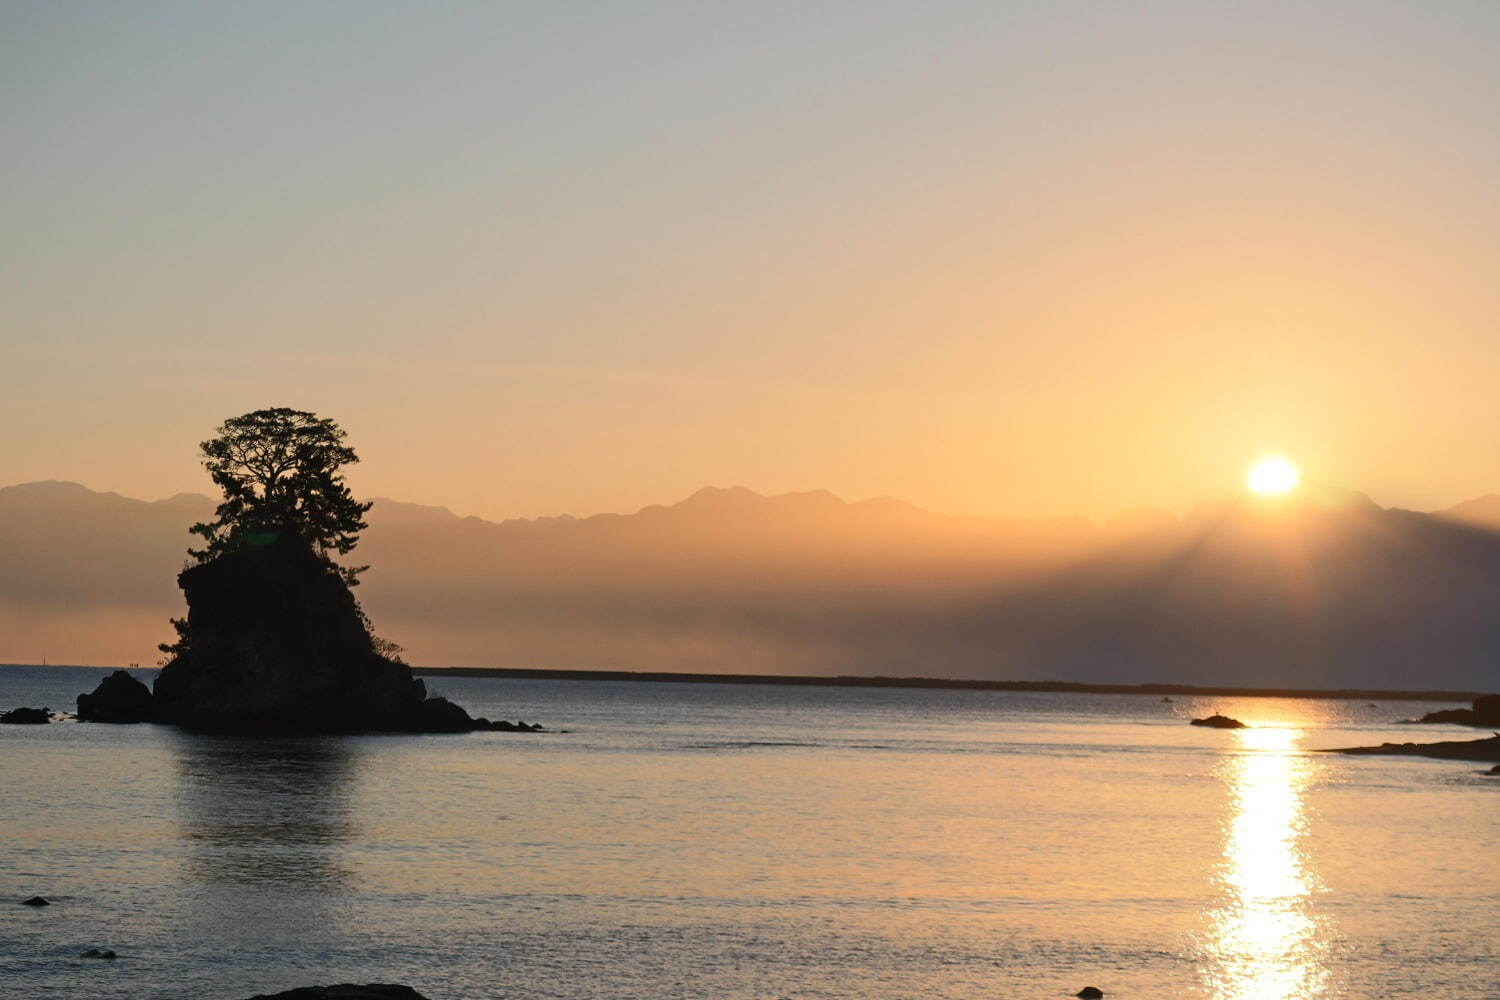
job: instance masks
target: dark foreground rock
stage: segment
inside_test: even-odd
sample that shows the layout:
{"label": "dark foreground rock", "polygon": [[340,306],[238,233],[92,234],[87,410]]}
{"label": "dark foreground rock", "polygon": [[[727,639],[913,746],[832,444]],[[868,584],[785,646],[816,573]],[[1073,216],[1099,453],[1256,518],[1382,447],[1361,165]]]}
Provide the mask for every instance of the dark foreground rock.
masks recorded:
{"label": "dark foreground rock", "polygon": [[46,708],[19,707],[0,714],[0,724],[21,724],[25,725],[46,724],[50,723],[50,710]]}
{"label": "dark foreground rock", "polygon": [[43,907],[51,905],[49,901],[42,897],[38,896],[34,896],[23,901],[22,905],[33,907]]}
{"label": "dark foreground rock", "polygon": [[334,566],[293,535],[248,545],[187,569],[178,576],[189,610],[171,657],[154,682],[154,720],[205,731],[329,733],[344,732],[464,732],[510,727],[471,718],[465,710],[444,698],[428,698],[424,684],[407,665],[378,653],[367,622],[346,582]]}
{"label": "dark foreground rock", "polygon": [[1320,752],[1366,755],[1396,755],[1419,756],[1442,759],[1490,762],[1500,761],[1500,733],[1487,739],[1425,743],[1384,743],[1378,746],[1327,749]]}
{"label": "dark foreground rock", "polygon": [[107,960],[113,960],[117,958],[116,952],[112,949],[91,947],[80,953],[80,957],[85,958]]}
{"label": "dark foreground rock", "polygon": [[269,995],[261,994],[247,1000],[428,1000],[409,986],[389,984],[374,984],[364,985],[342,984],[340,985],[304,987]]}
{"label": "dark foreground rock", "polygon": [[1417,724],[1433,724],[1442,723],[1459,724],[1485,728],[1500,728],[1500,695],[1488,695],[1475,699],[1469,709],[1449,709],[1428,713],[1420,718],[1410,721]]}
{"label": "dark foreground rock", "polygon": [[415,706],[414,712],[415,728],[422,732],[445,733],[468,732],[480,727],[477,720],[470,717],[463,708],[443,697],[430,697]]}
{"label": "dark foreground rock", "polygon": [[77,696],[77,714],[79,722],[93,722],[119,724],[130,724],[153,721],[155,713],[152,691],[142,682],[123,670],[117,670],[105,678],[93,692]]}
{"label": "dark foreground rock", "polygon": [[1191,720],[1190,725],[1224,729],[1237,729],[1246,728],[1245,724],[1230,717],[1216,714],[1205,718]]}
{"label": "dark foreground rock", "polygon": [[344,731],[417,729],[425,689],[406,667],[375,653],[362,613],[343,579],[307,546],[294,539],[270,540],[188,568],[178,578],[189,607],[183,639],[154,683],[158,719],[202,730],[255,729],[294,731]]}
{"label": "dark foreground rock", "polygon": [[1074,995],[1082,1000],[1101,1000],[1104,996],[1103,991],[1094,986],[1086,986]]}

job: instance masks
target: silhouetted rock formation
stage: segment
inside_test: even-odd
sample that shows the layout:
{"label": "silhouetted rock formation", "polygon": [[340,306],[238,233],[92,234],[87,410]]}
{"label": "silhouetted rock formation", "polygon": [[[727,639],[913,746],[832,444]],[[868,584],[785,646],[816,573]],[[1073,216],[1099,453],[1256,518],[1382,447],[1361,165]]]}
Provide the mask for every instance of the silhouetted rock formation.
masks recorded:
{"label": "silhouetted rock formation", "polygon": [[77,714],[80,722],[128,724],[154,721],[155,707],[152,692],[146,685],[123,670],[117,670],[105,678],[92,693],[79,695],[77,699]]}
{"label": "silhouetted rock formation", "polygon": [[1431,712],[1411,722],[1420,724],[1429,723],[1453,723],[1485,728],[1500,727],[1500,695],[1489,695],[1475,699],[1470,709],[1453,709]]}
{"label": "silhouetted rock formation", "polygon": [[107,948],[103,949],[92,947],[80,953],[80,957],[93,959],[112,960],[116,959],[117,955],[115,951]]}
{"label": "silhouetted rock formation", "polygon": [[247,1000],[427,1000],[409,986],[389,984],[374,984],[364,985],[342,984],[341,985],[304,987],[268,995],[258,995]]}
{"label": "silhouetted rock formation", "polygon": [[1500,760],[1500,733],[1489,738],[1464,741],[1447,741],[1421,744],[1408,742],[1400,744],[1384,743],[1379,746],[1365,747],[1338,748],[1321,751],[1326,752],[1360,755],[1399,755],[1420,756],[1443,759],[1492,762]]}
{"label": "silhouetted rock formation", "polygon": [[46,708],[19,707],[0,714],[0,724],[46,724],[50,722],[50,710]]}
{"label": "silhouetted rock formation", "polygon": [[284,730],[385,730],[411,728],[426,691],[406,667],[377,655],[353,595],[334,569],[299,540],[286,538],[260,546],[248,546],[184,570],[178,578],[189,607],[182,643],[154,683],[161,720],[199,728],[260,728]]}
{"label": "silhouetted rock formation", "polygon": [[539,724],[529,724],[519,720],[515,724],[504,720],[492,722],[485,718],[481,717],[474,720],[475,728],[482,730],[509,732],[546,732],[545,728]]}
{"label": "silhouetted rock formation", "polygon": [[1083,1000],[1099,1000],[1104,997],[1104,993],[1096,987],[1090,986],[1086,986],[1074,995]]}
{"label": "silhouetted rock formation", "polygon": [[336,567],[297,538],[287,536],[263,545],[248,545],[182,571],[178,578],[189,607],[181,642],[155,682],[156,717],[161,721],[210,730],[463,732],[490,728],[444,698],[427,699],[425,688],[406,665],[378,654],[359,606]]}
{"label": "silhouetted rock formation", "polygon": [[464,732],[479,728],[477,724],[478,720],[472,719],[463,708],[443,697],[432,697],[423,701],[415,707],[416,727],[425,732]]}
{"label": "silhouetted rock formation", "polygon": [[33,907],[43,907],[51,905],[47,899],[39,896],[34,896],[23,901],[22,905]]}
{"label": "silhouetted rock formation", "polygon": [[1190,725],[1224,729],[1237,729],[1246,728],[1244,722],[1225,716],[1217,714],[1204,718],[1191,720]]}

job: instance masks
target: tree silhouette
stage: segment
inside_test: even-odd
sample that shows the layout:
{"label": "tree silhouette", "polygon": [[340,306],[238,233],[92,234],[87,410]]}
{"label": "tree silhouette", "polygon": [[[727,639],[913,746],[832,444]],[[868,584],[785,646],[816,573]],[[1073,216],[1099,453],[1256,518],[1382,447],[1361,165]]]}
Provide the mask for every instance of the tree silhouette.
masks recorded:
{"label": "tree silhouette", "polygon": [[358,461],[355,451],[345,443],[346,433],[333,421],[306,411],[271,407],[226,420],[217,430],[218,436],[202,443],[203,464],[224,495],[212,521],[195,524],[190,530],[208,543],[202,550],[188,550],[202,564],[224,553],[244,546],[261,546],[289,536],[301,538],[352,586],[363,567],[344,567],[333,563],[329,553],[346,554],[356,546],[358,533],[367,526],[363,516],[373,504],[354,500],[340,470]]}

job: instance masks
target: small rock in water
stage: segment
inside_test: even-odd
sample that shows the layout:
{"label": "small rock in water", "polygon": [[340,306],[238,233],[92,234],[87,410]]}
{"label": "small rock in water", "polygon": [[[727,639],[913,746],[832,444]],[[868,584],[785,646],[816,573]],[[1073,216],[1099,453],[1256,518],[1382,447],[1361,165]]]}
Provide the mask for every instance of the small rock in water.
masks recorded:
{"label": "small rock in water", "polygon": [[543,727],[539,724],[528,724],[519,719],[515,724],[503,719],[488,723],[488,728],[493,731],[512,732],[536,732],[543,731]]}
{"label": "small rock in water", "polygon": [[152,691],[144,683],[123,670],[117,670],[102,680],[93,692],[79,695],[76,700],[78,721],[120,724],[132,724],[152,721],[155,713]]}
{"label": "small rock in water", "polygon": [[50,722],[50,710],[46,708],[19,707],[12,710],[0,713],[0,723],[7,724],[46,724]]}
{"label": "small rock in water", "polygon": [[371,984],[367,985],[341,984],[339,985],[304,987],[268,995],[258,995],[248,1000],[427,1000],[420,994],[408,986],[392,984]]}
{"label": "small rock in water", "polygon": [[1226,729],[1235,729],[1246,728],[1245,724],[1235,719],[1222,715],[1216,714],[1205,718],[1191,720],[1190,725]]}
{"label": "small rock in water", "polygon": [[116,952],[110,949],[89,948],[80,954],[80,957],[86,958],[112,960],[117,957]]}
{"label": "small rock in water", "polygon": [[1490,769],[1488,773],[1495,775],[1500,775],[1500,765],[1496,765]]}
{"label": "small rock in water", "polygon": [[1104,997],[1104,993],[1096,987],[1092,986],[1086,986],[1075,995],[1082,1000],[1099,1000]]}
{"label": "small rock in water", "polygon": [[23,901],[23,905],[34,907],[42,907],[51,905],[47,899],[39,896],[34,896]]}

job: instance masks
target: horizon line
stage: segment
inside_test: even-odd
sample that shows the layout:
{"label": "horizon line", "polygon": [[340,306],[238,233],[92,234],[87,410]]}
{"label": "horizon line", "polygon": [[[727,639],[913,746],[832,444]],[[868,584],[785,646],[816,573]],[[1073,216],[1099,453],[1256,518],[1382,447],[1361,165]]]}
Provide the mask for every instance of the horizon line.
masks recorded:
{"label": "horizon line", "polygon": [[[1320,700],[1398,700],[1464,703],[1493,692],[1454,690],[1422,690],[1367,688],[1266,688],[1235,686],[1210,686],[1163,682],[1119,684],[1053,680],[989,680],[915,676],[859,675],[758,674],[622,670],[612,669],[429,666],[410,666],[413,675],[647,683],[709,683],[713,684],[906,689],[938,689],[1054,693],[1148,695],[1181,695],[1201,697],[1261,697]],[[37,664],[0,662],[0,668],[159,670],[160,666],[76,664]]]}

